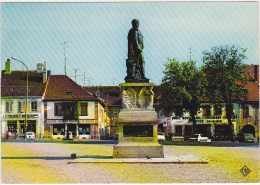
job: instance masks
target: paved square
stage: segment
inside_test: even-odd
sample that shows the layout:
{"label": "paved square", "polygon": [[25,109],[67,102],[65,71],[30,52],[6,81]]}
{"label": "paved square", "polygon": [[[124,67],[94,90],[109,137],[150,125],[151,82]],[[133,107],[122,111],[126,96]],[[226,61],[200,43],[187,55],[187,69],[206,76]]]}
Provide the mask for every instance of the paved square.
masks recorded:
{"label": "paved square", "polygon": [[[189,164],[185,163],[181,164],[161,163],[68,163],[73,159],[69,158],[72,153],[76,153],[77,158],[111,159],[113,148],[113,144],[86,144],[64,143],[6,142],[1,142],[1,167],[2,183],[21,183],[25,184],[35,183],[39,184],[44,183],[134,183],[226,183],[254,183],[259,182],[259,146],[235,147],[194,146],[172,146],[170,145],[164,146],[165,158],[172,156],[195,156],[203,159],[208,160],[208,164]],[[250,172],[246,177],[239,171],[246,165]]]}

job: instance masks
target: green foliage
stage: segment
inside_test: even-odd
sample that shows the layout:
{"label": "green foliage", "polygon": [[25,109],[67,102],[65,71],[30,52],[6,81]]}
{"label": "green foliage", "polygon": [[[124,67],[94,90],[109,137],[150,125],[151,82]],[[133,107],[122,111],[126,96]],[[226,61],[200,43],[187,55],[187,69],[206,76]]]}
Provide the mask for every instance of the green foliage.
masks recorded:
{"label": "green foliage", "polygon": [[210,52],[206,51],[203,52],[203,58],[202,60],[204,65],[203,69],[206,74],[208,83],[207,94],[208,97],[215,102],[227,102],[230,97],[239,101],[242,98],[247,99],[247,89],[243,86],[245,86],[247,81],[246,74],[246,65],[241,62],[246,58],[245,53],[247,49],[238,49],[234,46],[231,47],[227,46],[224,47],[213,47]]}
{"label": "green foliage", "polygon": [[194,115],[200,107],[203,97],[205,93],[205,87],[206,81],[205,74],[199,69],[195,66],[196,62],[192,61],[184,62],[181,63],[175,59],[169,59],[168,57],[168,62],[165,63],[165,70],[163,71],[165,75],[162,81],[161,88],[162,86],[162,96],[161,100],[159,104],[159,108],[165,116],[168,116],[175,112],[175,114],[181,116],[183,113],[183,111],[187,111]]}
{"label": "green foliage", "polygon": [[62,108],[63,120],[78,120],[78,105],[77,101],[72,101],[74,102],[62,102]]}
{"label": "green foliage", "polygon": [[203,53],[203,65],[204,63],[203,69],[206,74],[207,79],[208,83],[207,90],[207,96],[212,101],[216,103],[220,102],[224,102],[226,105],[226,114],[230,128],[230,134],[231,140],[234,135],[232,123],[232,104],[231,104],[233,100],[239,101],[242,99],[247,99],[248,95],[248,91],[245,87],[247,81],[246,74],[246,70],[247,66],[241,62],[247,57],[245,55],[246,49],[237,49],[234,45],[231,47],[227,46],[223,47],[212,47],[211,52],[205,51]]}

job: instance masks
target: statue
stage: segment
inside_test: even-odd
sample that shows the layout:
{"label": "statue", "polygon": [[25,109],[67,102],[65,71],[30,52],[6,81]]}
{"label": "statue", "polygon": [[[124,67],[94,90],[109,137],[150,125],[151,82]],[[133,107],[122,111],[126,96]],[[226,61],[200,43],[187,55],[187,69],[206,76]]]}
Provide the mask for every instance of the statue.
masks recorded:
{"label": "statue", "polygon": [[132,27],[129,31],[128,36],[128,58],[126,63],[127,69],[127,77],[125,78],[126,80],[130,79],[137,80],[141,80],[147,82],[148,79],[148,81],[150,80],[145,77],[145,63],[143,55],[143,51],[142,53],[144,46],[143,41],[143,37],[141,31],[137,28],[139,28],[139,20],[135,19],[133,19],[132,22]]}

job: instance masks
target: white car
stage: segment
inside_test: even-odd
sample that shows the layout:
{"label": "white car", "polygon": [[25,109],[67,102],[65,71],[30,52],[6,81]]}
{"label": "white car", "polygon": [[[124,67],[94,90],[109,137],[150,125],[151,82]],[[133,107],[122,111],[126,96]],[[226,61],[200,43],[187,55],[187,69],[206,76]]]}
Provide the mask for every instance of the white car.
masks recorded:
{"label": "white car", "polygon": [[158,132],[158,141],[161,140],[165,141],[165,134],[162,132]]}
{"label": "white car", "polygon": [[25,139],[33,139],[31,140],[35,139],[35,135],[34,132],[26,132],[25,137]]}
{"label": "white car", "polygon": [[210,141],[212,140],[207,137],[203,136],[203,134],[193,134],[189,139],[189,141],[193,141],[204,142],[212,142]]}

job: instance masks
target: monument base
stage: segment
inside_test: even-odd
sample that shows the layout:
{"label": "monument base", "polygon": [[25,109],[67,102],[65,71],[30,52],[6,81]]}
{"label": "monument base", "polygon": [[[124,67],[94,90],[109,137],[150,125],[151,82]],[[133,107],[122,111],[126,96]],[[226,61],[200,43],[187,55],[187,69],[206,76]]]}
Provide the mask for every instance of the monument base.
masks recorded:
{"label": "monument base", "polygon": [[118,141],[119,143],[113,147],[113,158],[164,158],[163,146],[158,143],[158,127],[157,125],[158,121],[157,114],[154,109],[142,109],[122,109],[116,121],[118,124],[118,131],[119,137]]}
{"label": "monument base", "polygon": [[120,143],[114,146],[113,149],[113,158],[155,158],[164,158],[163,146],[157,143],[148,143],[130,142],[120,142]]}

